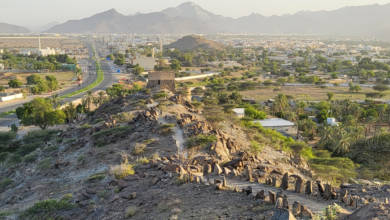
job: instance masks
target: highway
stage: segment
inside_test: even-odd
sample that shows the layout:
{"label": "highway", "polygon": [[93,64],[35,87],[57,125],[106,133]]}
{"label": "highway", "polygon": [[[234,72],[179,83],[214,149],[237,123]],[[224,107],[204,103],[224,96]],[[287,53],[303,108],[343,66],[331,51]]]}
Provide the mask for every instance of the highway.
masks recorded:
{"label": "highway", "polygon": [[[97,76],[95,67],[95,63],[92,58],[92,49],[90,46],[90,57],[89,62],[86,62],[86,64],[92,67],[92,69],[85,68],[89,70],[83,73],[83,83],[79,86],[73,86],[73,87],[58,91],[48,95],[44,95],[30,96],[22,100],[18,100],[12,101],[8,103],[2,103],[0,106],[0,113],[12,111],[37,97],[48,97],[54,95],[62,96],[73,92],[81,89],[87,86],[96,80]],[[112,69],[113,69],[113,65],[110,61],[102,60],[101,62],[101,66],[104,73],[104,80],[97,86],[89,91],[95,92],[100,90],[104,90],[109,87],[116,82]],[[0,131],[7,130],[10,125],[14,124],[18,124],[18,120],[15,114],[11,114],[0,118]],[[65,103],[71,102],[80,99],[88,92],[84,92],[71,97],[63,99],[62,102]]]}

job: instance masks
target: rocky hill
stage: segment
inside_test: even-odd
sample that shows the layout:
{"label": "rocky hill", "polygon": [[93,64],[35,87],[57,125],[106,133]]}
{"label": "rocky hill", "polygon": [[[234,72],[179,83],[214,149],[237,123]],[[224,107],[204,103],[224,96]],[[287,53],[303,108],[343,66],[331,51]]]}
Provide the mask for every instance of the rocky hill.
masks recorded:
{"label": "rocky hill", "polygon": [[8,24],[6,23],[0,23],[0,33],[29,33],[30,31],[26,28],[20,26]]}
{"label": "rocky hill", "polygon": [[157,12],[125,16],[112,9],[108,11],[86,18],[78,20],[72,20],[49,29],[47,32],[62,33],[130,33],[153,34],[171,34],[202,33],[206,34],[227,33],[274,34],[308,34],[350,36],[388,38],[389,23],[384,22],[390,19],[390,4],[382,5],[371,5],[351,7],[347,7],[331,11],[309,11],[299,12],[295,14],[279,16],[265,16],[258,14],[253,14],[238,18],[233,18],[217,15],[210,12],[191,2],[187,2],[176,7],[170,8]]}
{"label": "rocky hill", "polygon": [[204,37],[194,35],[190,35],[182,38],[166,46],[168,48],[173,48],[177,49],[181,51],[190,51],[200,49],[211,50],[209,49],[215,50],[219,50],[223,49],[223,45],[214,41],[205,39]]}
{"label": "rocky hill", "polygon": [[[1,148],[0,191],[0,217],[7,219],[187,219],[277,219],[287,215],[292,219],[310,219],[317,215],[323,215],[323,211],[336,202],[346,210],[340,213],[348,216],[348,212],[360,207],[371,209],[364,204],[384,201],[390,194],[388,186],[341,185],[336,187],[317,179],[305,160],[301,155],[284,151],[274,146],[283,143],[277,138],[256,132],[256,127],[248,128],[242,126],[234,120],[227,120],[217,123],[204,113],[209,110],[197,107],[180,95],[150,95],[146,91],[110,99],[90,113],[80,115],[75,122],[53,130],[34,131],[22,137],[17,138],[10,133],[3,134],[0,143]],[[258,140],[262,145],[256,145],[251,140]]]}

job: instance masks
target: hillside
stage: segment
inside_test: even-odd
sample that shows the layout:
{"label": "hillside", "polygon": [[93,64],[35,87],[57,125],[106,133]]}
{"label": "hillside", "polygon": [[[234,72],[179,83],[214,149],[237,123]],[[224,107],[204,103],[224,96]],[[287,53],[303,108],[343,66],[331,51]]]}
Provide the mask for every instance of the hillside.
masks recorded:
{"label": "hillside", "polygon": [[26,33],[31,32],[28,29],[23,27],[9,24],[5,23],[0,23],[0,33]]}
{"label": "hillside", "polygon": [[129,33],[162,34],[203,33],[205,34],[226,33],[274,34],[307,34],[330,35],[340,35],[374,37],[385,39],[389,36],[386,30],[390,30],[390,24],[382,22],[390,19],[390,4],[382,5],[374,5],[347,7],[331,11],[319,11],[299,12],[291,15],[275,16],[263,16],[259,14],[253,14],[235,19],[214,14],[189,1],[176,7],[166,9],[160,12],[131,15],[127,16],[123,15],[112,9],[108,11],[86,18],[78,20],[72,20],[49,29],[47,32],[64,33]]}
{"label": "hillside", "polygon": [[[0,143],[2,167],[7,169],[0,169],[0,216],[9,219],[114,219],[271,219],[271,216],[287,215],[291,218],[310,219],[317,215],[323,215],[325,208],[334,203],[344,204],[345,213],[360,207],[371,210],[379,206],[366,206],[358,200],[371,197],[373,201],[379,201],[390,196],[387,186],[380,187],[367,185],[342,185],[341,188],[326,184],[316,177],[302,154],[294,154],[282,149],[289,147],[294,141],[253,125],[245,127],[233,120],[216,121],[216,117],[221,116],[224,112],[217,112],[217,108],[197,108],[180,95],[164,94],[149,94],[148,90],[138,91],[126,91],[113,95],[95,110],[77,117],[74,122],[53,130],[33,131],[17,140],[13,133],[1,133]],[[356,216],[355,220],[363,219]]]}
{"label": "hillside", "polygon": [[166,46],[168,48],[173,48],[177,49],[181,51],[189,51],[193,50],[202,49],[208,50],[211,49],[215,50],[219,50],[223,49],[223,45],[214,41],[205,39],[204,37],[193,35],[189,35],[191,36],[186,36]]}

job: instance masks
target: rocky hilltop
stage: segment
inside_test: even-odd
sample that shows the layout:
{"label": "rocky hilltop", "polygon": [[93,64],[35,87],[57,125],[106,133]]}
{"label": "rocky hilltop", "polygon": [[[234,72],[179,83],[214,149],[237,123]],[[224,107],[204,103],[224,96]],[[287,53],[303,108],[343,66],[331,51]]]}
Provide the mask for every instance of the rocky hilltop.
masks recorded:
{"label": "rocky hilltop", "polygon": [[208,40],[201,36],[194,35],[190,35],[182,38],[166,46],[168,48],[173,48],[177,49],[181,51],[190,51],[199,49],[210,50],[210,49],[215,50],[220,50],[224,48],[225,47],[221,44],[217,42],[210,40]]}
{"label": "rocky hilltop", "polygon": [[[145,91],[111,99],[86,115],[80,115],[76,121],[57,130],[37,131],[9,142],[1,141],[2,147],[7,148],[9,153],[2,155],[0,194],[0,217],[7,219],[189,219],[310,219],[323,214],[325,209],[341,217],[346,217],[357,209],[348,219],[367,219],[363,213],[381,211],[381,219],[388,219],[389,213],[385,211],[387,199],[390,195],[390,186],[355,185],[347,184],[336,186],[315,178],[314,174],[302,156],[277,149],[271,144],[277,141],[255,132],[255,128],[242,127],[237,121],[227,120],[217,123],[204,115],[205,110],[194,104],[181,95],[151,95]],[[250,140],[255,138],[264,145],[256,147]]]}

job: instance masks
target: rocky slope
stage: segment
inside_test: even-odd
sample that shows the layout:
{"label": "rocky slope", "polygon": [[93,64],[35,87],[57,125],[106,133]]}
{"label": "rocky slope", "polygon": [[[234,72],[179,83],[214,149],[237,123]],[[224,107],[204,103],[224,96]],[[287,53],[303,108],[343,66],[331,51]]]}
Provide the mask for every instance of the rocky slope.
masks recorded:
{"label": "rocky slope", "polygon": [[[304,160],[266,146],[261,153],[250,153],[249,132],[229,120],[218,126],[206,120],[201,112],[180,96],[172,96],[168,99],[152,100],[149,94],[136,94],[123,98],[119,98],[103,104],[92,114],[79,120],[62,130],[56,131],[48,138],[41,138],[40,146],[19,163],[12,163],[10,158],[1,164],[0,177],[10,179],[9,184],[2,183],[0,198],[0,216],[6,219],[42,219],[47,218],[82,219],[269,219],[287,215],[292,218],[312,218],[334,202],[341,204],[346,209],[351,211],[359,207],[368,209],[379,208],[375,206],[366,208],[365,204],[384,202],[389,193],[374,194],[385,188],[371,187],[359,185],[345,185],[340,188],[312,179],[312,173]],[[363,216],[357,212],[354,216]],[[30,155],[35,154],[35,160]]]}

